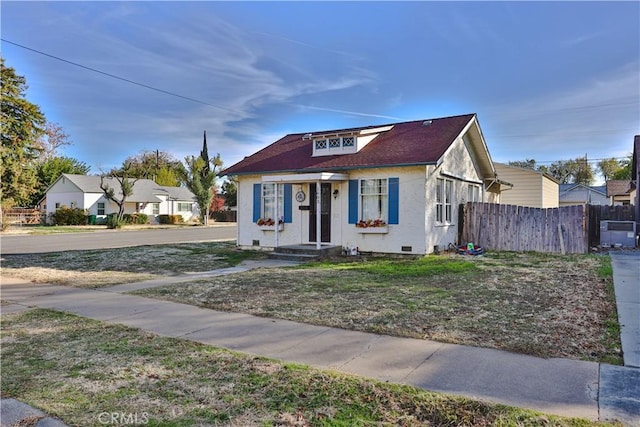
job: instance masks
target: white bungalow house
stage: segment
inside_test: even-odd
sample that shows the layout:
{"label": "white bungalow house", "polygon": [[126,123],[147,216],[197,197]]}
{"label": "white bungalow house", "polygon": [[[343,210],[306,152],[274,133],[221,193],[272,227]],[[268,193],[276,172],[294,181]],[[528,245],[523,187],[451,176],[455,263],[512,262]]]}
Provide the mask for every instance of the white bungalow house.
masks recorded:
{"label": "white bungalow house", "polygon": [[324,246],[357,247],[361,251],[388,253],[425,254],[457,241],[458,205],[468,201],[498,202],[503,182],[499,182],[475,113],[453,117],[335,130],[290,134],[223,171],[223,175],[236,176],[238,181],[238,231],[237,242],[239,246],[270,249],[288,245],[312,244],[317,250]]}
{"label": "white bungalow house", "polygon": [[[91,215],[96,215],[98,220],[105,219],[108,214],[118,212],[118,207],[114,202],[107,200],[100,186],[101,180],[100,176],[89,175],[62,174],[47,190],[45,196],[40,204],[42,213],[44,213],[46,218],[57,209],[63,206],[84,209]],[[194,196],[187,188],[177,187],[160,186],[150,179],[140,179],[134,184],[133,194],[125,200],[125,214],[143,213],[148,215],[150,222],[156,222],[159,215],[166,214],[174,215],[179,214],[186,221],[198,216],[198,210]],[[120,186],[114,178],[106,177],[105,182],[118,193]]]}

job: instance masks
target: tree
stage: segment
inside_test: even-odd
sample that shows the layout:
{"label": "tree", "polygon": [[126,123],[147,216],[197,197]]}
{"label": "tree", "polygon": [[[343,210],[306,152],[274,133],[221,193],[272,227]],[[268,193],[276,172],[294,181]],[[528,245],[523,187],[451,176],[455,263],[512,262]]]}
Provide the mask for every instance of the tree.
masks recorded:
{"label": "tree", "polygon": [[159,185],[164,186],[180,186],[180,183],[178,175],[176,172],[176,169],[166,166],[159,169],[155,178],[155,182]]}
{"label": "tree", "polygon": [[580,184],[587,186],[589,186],[593,183],[594,179],[594,173],[593,169],[589,163],[586,156],[582,157],[579,157],[568,162],[569,168],[571,172],[572,179],[571,183]]}
{"label": "tree", "polygon": [[[126,168],[122,171],[118,170],[113,170],[108,174],[102,174],[101,177],[100,187],[103,191],[106,198],[114,202],[118,207],[117,221],[114,224],[115,228],[122,222],[124,213],[124,206],[127,198],[133,194],[134,184],[141,178],[136,178],[130,179],[128,176],[128,168]],[[118,185],[118,192],[116,195],[116,189],[104,180],[108,177],[111,178],[110,181],[115,181]]]}
{"label": "tree", "polygon": [[546,171],[548,173],[556,179],[562,184],[582,184],[588,186],[592,184],[594,179],[594,172],[586,157],[586,156],[570,160],[553,162]]}
{"label": "tree", "polygon": [[631,172],[632,154],[629,154],[628,158],[618,160],[614,158],[604,159],[598,163],[598,169],[606,181],[613,180],[631,180]]}
{"label": "tree", "polygon": [[180,178],[185,184],[188,189],[195,195],[198,206],[200,210],[200,219],[203,224],[208,224],[209,215],[209,211],[213,197],[213,188],[215,187],[216,177],[222,166],[222,161],[219,153],[210,161],[206,141],[206,130],[205,132],[203,147],[199,157],[191,156],[187,156],[185,159],[186,168],[182,169]]}
{"label": "tree", "polygon": [[222,184],[222,193],[225,197],[225,203],[228,207],[232,207],[237,206],[237,183],[236,179],[230,178]]}
{"label": "tree", "polygon": [[36,166],[36,172],[38,180],[38,187],[32,198],[32,205],[37,204],[44,196],[47,188],[57,180],[63,173],[85,175],[89,173],[90,167],[86,163],[70,157],[58,156],[47,158]]}
{"label": "tree", "polygon": [[[136,155],[128,157],[117,171],[124,172],[126,170],[129,177],[152,179],[160,185],[175,186],[181,185],[177,177],[181,175],[179,171],[184,167],[172,154],[163,151],[155,150],[157,151],[143,151]],[[160,176],[162,183],[157,180]]]}
{"label": "tree", "polygon": [[512,161],[508,162],[509,165],[527,169],[537,170],[536,163],[537,162],[533,159],[526,159],[523,161]]}
{"label": "tree", "polygon": [[37,141],[43,134],[46,121],[44,116],[39,107],[26,99],[26,79],[22,76],[17,75],[13,68],[5,66],[4,58],[0,57],[1,107],[1,142],[0,161],[2,165],[0,192],[0,198],[5,208],[28,203],[36,189],[36,173],[33,166],[41,151]]}
{"label": "tree", "polygon": [[40,151],[40,161],[45,161],[58,155],[58,151],[61,147],[70,145],[69,136],[59,124],[46,121],[43,134],[38,139],[36,143]]}
{"label": "tree", "polygon": [[212,199],[209,210],[211,214],[212,213],[218,212],[222,210],[225,204],[225,199],[218,191],[218,189],[215,185],[212,189]]}
{"label": "tree", "polygon": [[629,153],[627,158],[620,160],[620,168],[613,173],[612,180],[632,180],[631,172],[633,160],[633,154]]}

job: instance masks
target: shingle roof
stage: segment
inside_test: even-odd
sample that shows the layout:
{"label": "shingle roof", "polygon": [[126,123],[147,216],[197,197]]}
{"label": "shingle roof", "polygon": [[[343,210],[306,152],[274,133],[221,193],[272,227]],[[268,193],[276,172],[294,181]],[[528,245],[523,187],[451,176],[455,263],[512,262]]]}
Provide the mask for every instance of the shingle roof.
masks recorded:
{"label": "shingle roof", "polygon": [[444,118],[430,119],[430,124],[425,126],[423,120],[346,129],[308,132],[316,135],[358,131],[393,125],[392,129],[381,133],[357,153],[338,155],[313,157],[313,141],[303,137],[307,132],[287,135],[263,149],[239,162],[223,171],[223,175],[229,175],[272,172],[310,172],[340,170],[373,167],[403,165],[430,164],[436,163],[476,114],[469,114]]}
{"label": "shingle roof", "polygon": [[633,189],[630,180],[611,180],[606,182],[607,193],[607,197],[610,197],[620,195],[626,195],[630,194],[631,190]]}
{"label": "shingle roof", "polygon": [[561,184],[559,185],[559,189],[560,193],[568,192],[573,190],[577,188],[580,189],[580,188],[587,189],[600,193],[603,195],[606,195],[606,186],[586,186],[582,184],[578,184],[572,183],[574,184]]}
{"label": "shingle roof", "polygon": [[[162,201],[155,196],[158,195],[166,195],[171,198],[176,200],[195,201],[195,196],[186,188],[182,187],[160,186],[151,180],[145,179],[139,179],[134,185],[133,194],[126,199],[131,202],[149,202],[156,203]],[[101,181],[100,176],[91,175],[62,174],[63,176],[76,185],[79,189],[85,193],[104,193],[100,186]],[[120,185],[113,177],[105,177],[105,183],[116,190],[119,195]]]}

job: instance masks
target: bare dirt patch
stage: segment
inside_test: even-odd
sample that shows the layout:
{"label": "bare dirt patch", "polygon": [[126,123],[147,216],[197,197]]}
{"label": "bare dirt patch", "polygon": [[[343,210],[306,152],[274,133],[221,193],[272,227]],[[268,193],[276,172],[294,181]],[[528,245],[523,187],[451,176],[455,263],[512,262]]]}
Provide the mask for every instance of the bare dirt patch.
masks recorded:
{"label": "bare dirt patch", "polygon": [[244,313],[356,330],[500,349],[545,357],[562,357],[616,363],[621,361],[620,347],[610,275],[600,273],[610,264],[608,258],[591,256],[561,256],[538,254],[497,253],[480,258],[448,256],[423,258],[415,260],[367,260],[363,262],[329,263],[292,269],[257,270],[137,292],[143,295],[172,300],[220,310]]}

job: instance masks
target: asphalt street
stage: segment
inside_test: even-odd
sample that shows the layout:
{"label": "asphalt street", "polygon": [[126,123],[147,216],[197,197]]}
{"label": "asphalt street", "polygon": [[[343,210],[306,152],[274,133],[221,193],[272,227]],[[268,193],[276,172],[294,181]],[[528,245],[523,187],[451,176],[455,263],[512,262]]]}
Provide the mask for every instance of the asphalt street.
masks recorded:
{"label": "asphalt street", "polygon": [[27,235],[23,234],[9,235],[2,235],[0,242],[0,253],[4,255],[53,252],[72,250],[88,250],[95,249],[127,247],[145,245],[232,240],[237,238],[237,227],[235,223],[209,226],[198,226],[170,229],[112,230],[102,230],[90,232],[40,235]]}

